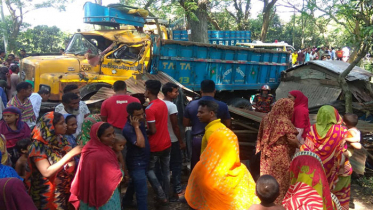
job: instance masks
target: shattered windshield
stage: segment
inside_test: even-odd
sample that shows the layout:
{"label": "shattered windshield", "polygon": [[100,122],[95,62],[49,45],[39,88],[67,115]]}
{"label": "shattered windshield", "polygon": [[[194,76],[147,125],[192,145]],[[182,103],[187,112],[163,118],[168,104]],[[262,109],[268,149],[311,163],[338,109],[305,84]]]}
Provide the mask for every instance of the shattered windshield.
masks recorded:
{"label": "shattered windshield", "polygon": [[66,53],[69,54],[80,55],[84,55],[85,53],[89,53],[94,55],[98,55],[98,50],[96,46],[95,46],[90,42],[83,36],[80,34],[75,34],[69,44],[66,50]]}

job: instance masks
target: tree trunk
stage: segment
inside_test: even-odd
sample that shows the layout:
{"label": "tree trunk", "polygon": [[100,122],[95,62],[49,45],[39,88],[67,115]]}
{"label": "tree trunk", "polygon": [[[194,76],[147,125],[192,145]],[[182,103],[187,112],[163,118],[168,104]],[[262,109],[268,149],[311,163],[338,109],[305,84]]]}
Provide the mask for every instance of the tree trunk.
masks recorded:
{"label": "tree trunk", "polygon": [[197,42],[205,43],[209,43],[208,36],[208,21],[207,6],[208,0],[198,0],[198,9],[197,9],[193,12],[198,19],[193,18],[192,14],[188,14],[187,17],[190,27],[191,30],[190,41]]}
{"label": "tree trunk", "polygon": [[347,77],[347,76],[352,70],[360,61],[366,54],[368,52],[369,48],[368,44],[366,44],[365,45],[364,40],[357,49],[359,49],[356,57],[350,64],[345,71],[341,74],[340,75],[338,79],[339,84],[344,94],[345,98],[345,112],[348,113],[353,113],[352,104],[352,94],[348,85],[345,78]]}
{"label": "tree trunk", "polygon": [[260,41],[265,42],[265,41],[267,34],[268,28],[272,17],[271,14],[272,9],[277,1],[278,0],[270,0],[272,1],[267,0],[263,0],[264,4],[263,11],[263,23],[261,31]]}
{"label": "tree trunk", "polygon": [[264,12],[263,15],[263,23],[261,31],[260,41],[265,42],[270,21],[270,11],[266,12]]}

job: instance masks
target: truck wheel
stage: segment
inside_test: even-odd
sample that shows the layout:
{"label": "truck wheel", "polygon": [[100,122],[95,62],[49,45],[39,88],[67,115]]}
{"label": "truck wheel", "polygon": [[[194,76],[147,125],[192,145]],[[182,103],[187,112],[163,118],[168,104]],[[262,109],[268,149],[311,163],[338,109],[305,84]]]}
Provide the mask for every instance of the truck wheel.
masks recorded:
{"label": "truck wheel", "polygon": [[228,105],[238,108],[246,109],[251,110],[252,108],[250,101],[244,98],[234,98],[228,101]]}

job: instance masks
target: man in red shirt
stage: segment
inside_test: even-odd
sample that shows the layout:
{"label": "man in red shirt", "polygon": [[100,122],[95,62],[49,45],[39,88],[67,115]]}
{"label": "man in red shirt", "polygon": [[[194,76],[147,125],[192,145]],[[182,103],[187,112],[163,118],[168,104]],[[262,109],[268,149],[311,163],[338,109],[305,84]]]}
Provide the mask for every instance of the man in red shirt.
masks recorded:
{"label": "man in red shirt", "polygon": [[[169,165],[170,161],[171,141],[170,136],[168,130],[168,109],[166,104],[161,100],[157,97],[159,92],[161,88],[161,82],[157,80],[149,80],[145,82],[146,90],[144,94],[146,98],[148,98],[150,102],[145,111],[146,115],[146,119],[148,124],[148,129],[150,149],[151,155],[150,153],[149,169],[147,173],[148,178],[158,198],[161,203],[167,203],[168,201],[170,189],[170,169]],[[163,176],[162,179],[162,185],[160,184],[160,180],[158,180],[154,170],[155,166],[158,161],[160,162],[161,170]]]}
{"label": "man in red shirt", "polygon": [[102,121],[110,123],[114,128],[116,132],[117,133],[121,135],[122,134],[122,130],[124,127],[127,121],[127,105],[131,103],[136,102],[140,103],[139,99],[136,98],[129,95],[127,95],[127,90],[126,83],[123,81],[116,81],[113,86],[114,92],[115,90],[115,95],[114,95],[103,102],[101,109],[101,117]]}
{"label": "man in red shirt", "polygon": [[337,59],[335,60],[339,60],[342,61],[343,56],[343,52],[340,47],[337,52],[336,50],[336,55]]}

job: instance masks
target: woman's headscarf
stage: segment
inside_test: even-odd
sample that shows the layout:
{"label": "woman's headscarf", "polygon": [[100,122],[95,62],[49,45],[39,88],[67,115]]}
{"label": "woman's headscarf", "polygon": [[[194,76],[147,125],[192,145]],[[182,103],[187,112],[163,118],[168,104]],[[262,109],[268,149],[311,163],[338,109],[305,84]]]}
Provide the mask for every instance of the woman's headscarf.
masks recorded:
{"label": "woman's headscarf", "polygon": [[77,170],[76,175],[72,183],[70,202],[72,202],[76,209],[79,207],[79,201],[82,201],[92,207],[98,208],[106,204],[113,194],[122,179],[122,173],[120,169],[116,154],[110,147],[101,142],[98,136],[98,131],[103,122],[99,122],[92,126],[90,134],[91,139],[83,148],[79,166]]}
{"label": "woman's headscarf", "polygon": [[[23,181],[23,180],[12,167],[4,165],[0,163],[0,179],[5,178],[10,178],[12,177],[17,178]],[[0,151],[0,161],[2,157],[2,154]]]}
{"label": "woman's headscarf", "polygon": [[53,124],[54,116],[54,111],[45,114],[41,117],[36,125],[33,130],[31,135],[32,143],[29,149],[29,159],[33,157],[35,162],[39,159],[47,159],[51,165],[59,161],[71,148],[67,140],[62,137],[62,135],[55,135],[55,129]]}
{"label": "woman's headscarf", "polygon": [[12,148],[16,146],[16,142],[22,139],[26,138],[30,138],[31,131],[28,125],[22,121],[22,114],[21,110],[15,107],[9,107],[3,110],[3,114],[8,113],[16,114],[20,116],[19,117],[16,122],[16,124],[17,130],[12,130],[3,119],[0,122],[0,133],[4,135],[6,137],[7,141],[7,148]]}
{"label": "woman's headscarf", "polygon": [[185,197],[189,205],[194,209],[228,209],[237,210],[248,209],[251,205],[260,203],[260,201],[255,194],[255,183],[250,173],[244,164],[240,163],[239,153],[239,149],[237,137],[232,131],[227,128],[220,128],[212,134],[208,140],[207,147],[201,155],[200,161],[195,166],[190,176],[186,190]]}
{"label": "woman's headscarf", "polygon": [[17,210],[37,210],[31,198],[27,193],[26,189],[23,183],[23,182],[18,179],[14,178],[2,178],[4,179],[0,179],[0,209]]}
{"label": "woman's headscarf", "polygon": [[290,166],[291,185],[288,190],[285,196],[282,204],[287,210],[308,209],[314,209],[333,210],[333,204],[332,195],[330,191],[328,181],[324,171],[323,165],[321,159],[314,153],[308,151],[304,151],[296,154],[293,159]]}
{"label": "woman's headscarf", "polygon": [[54,112],[53,111],[47,113],[41,117],[39,121],[37,123],[32,132],[32,140],[40,142],[46,145],[52,146],[54,147],[64,146],[66,145],[60,145],[67,142],[62,142],[57,139],[62,137],[62,135],[56,135],[55,133],[55,129],[53,124],[54,116]]}
{"label": "woman's headscarf", "polygon": [[311,125],[310,124],[309,114],[308,103],[308,98],[300,91],[296,90],[288,92],[295,97],[294,106],[294,113],[292,118],[292,122],[296,128],[303,128],[304,130],[302,136],[304,139],[309,131]]}
{"label": "woman's headscarf", "polygon": [[336,124],[340,125],[344,122],[343,121],[338,112],[335,108],[329,105],[325,105],[320,108],[317,114],[316,127],[317,134],[322,138],[325,137],[328,132],[332,126]]}
{"label": "woman's headscarf", "polygon": [[100,122],[102,121],[100,115],[98,114],[92,114],[88,116],[84,119],[82,126],[82,134],[77,139],[77,143],[80,145],[86,145],[87,143],[90,139],[90,131],[92,127],[95,123]]}
{"label": "woman's headscarf", "polygon": [[262,153],[266,153],[268,148],[272,145],[276,143],[279,138],[288,134],[297,134],[298,132],[294,126],[291,121],[293,114],[294,107],[294,103],[291,99],[284,98],[277,101],[273,107],[270,113],[265,117],[263,119],[260,125],[257,142],[257,152],[262,151]]}

